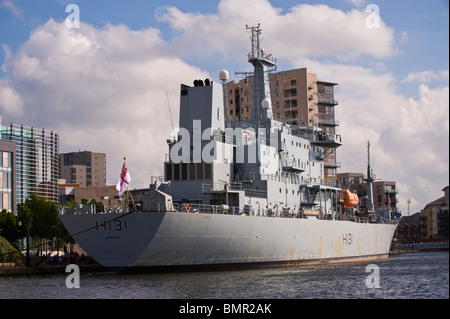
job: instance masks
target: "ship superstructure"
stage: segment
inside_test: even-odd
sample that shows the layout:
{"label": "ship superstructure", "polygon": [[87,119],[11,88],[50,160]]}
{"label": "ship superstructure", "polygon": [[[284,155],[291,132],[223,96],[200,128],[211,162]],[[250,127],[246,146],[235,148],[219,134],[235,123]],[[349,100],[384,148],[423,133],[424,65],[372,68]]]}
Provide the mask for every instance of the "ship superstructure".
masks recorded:
{"label": "ship superstructure", "polygon": [[164,177],[153,178],[149,189],[144,196],[135,199],[140,205],[122,213],[102,214],[77,214],[70,210],[63,211],[60,217],[65,226],[75,239],[93,258],[106,267],[125,270],[146,268],[153,270],[259,267],[377,259],[387,257],[396,224],[384,219],[374,220],[371,215],[355,209],[357,199],[342,191],[337,184],[325,184],[324,179],[324,150],[341,146],[340,136],[327,134],[317,127],[291,125],[273,118],[269,92],[268,71],[276,66],[276,60],[261,48],[259,36],[262,29],[250,26],[252,49],[247,58],[254,68],[252,115],[249,121],[231,121],[224,92],[229,73],[224,70],[219,73],[220,83],[208,79],[195,81],[193,86],[181,85],[179,127],[167,140],[169,152],[164,163]]}
{"label": "ship superstructure", "polygon": [[165,166],[165,181],[171,181],[170,185],[159,189],[172,195],[175,202],[182,204],[202,204],[227,205],[234,211],[263,215],[273,215],[288,214],[300,217],[309,213],[319,214],[321,218],[335,219],[338,208],[338,194],[340,190],[336,184],[326,185],[323,178],[324,147],[337,147],[341,145],[340,135],[327,135],[316,126],[304,126],[290,125],[273,118],[270,98],[268,68],[276,66],[275,59],[261,48],[259,36],[261,31],[259,27],[246,28],[251,29],[252,50],[248,55],[249,61],[254,67],[253,78],[253,101],[257,101],[252,109],[252,118],[248,121],[227,121],[229,117],[224,99],[222,85],[208,80],[202,81],[196,80],[193,87],[182,85],[181,90],[180,121],[180,132],[168,140],[169,152]]}

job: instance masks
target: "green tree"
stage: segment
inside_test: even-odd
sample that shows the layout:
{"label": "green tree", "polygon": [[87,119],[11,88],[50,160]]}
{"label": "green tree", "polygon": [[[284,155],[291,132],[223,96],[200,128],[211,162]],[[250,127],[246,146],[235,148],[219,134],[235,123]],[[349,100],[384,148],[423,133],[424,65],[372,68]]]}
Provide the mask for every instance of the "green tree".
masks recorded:
{"label": "green tree", "polygon": [[30,233],[31,237],[41,239],[43,238],[51,240],[55,237],[61,239],[57,243],[62,244],[73,241],[61,222],[58,216],[58,206],[48,199],[32,193],[29,198],[25,202],[18,205],[18,218],[22,224],[21,233],[22,237],[26,237],[26,227],[30,227]]}
{"label": "green tree", "polygon": [[35,237],[51,239],[57,235],[57,230],[58,224],[60,224],[58,216],[58,209],[57,205],[48,199],[37,195],[33,193],[25,202],[26,206],[30,208],[32,214],[31,235]]}
{"label": "green tree", "polygon": [[2,236],[7,240],[12,243],[21,238],[20,234],[19,233],[19,229],[17,217],[11,212],[6,211],[8,210],[3,209],[0,213],[0,236]]}
{"label": "green tree", "polygon": [[0,262],[11,262],[22,263],[23,261],[23,255],[16,248],[12,246],[10,242],[4,238],[5,237],[0,236]]}

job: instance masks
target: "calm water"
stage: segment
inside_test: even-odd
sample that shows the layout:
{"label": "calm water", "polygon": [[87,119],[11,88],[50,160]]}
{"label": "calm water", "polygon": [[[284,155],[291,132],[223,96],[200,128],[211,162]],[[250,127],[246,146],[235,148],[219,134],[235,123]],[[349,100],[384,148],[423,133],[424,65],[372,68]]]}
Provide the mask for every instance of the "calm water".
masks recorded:
{"label": "calm water", "polygon": [[[120,275],[109,273],[80,273],[80,288],[67,289],[66,284],[66,274],[38,276],[22,276],[0,277],[0,298],[43,298],[47,299],[60,298],[76,299],[99,298],[109,299],[126,298],[175,299],[300,299],[310,298],[327,299],[333,298],[370,299],[419,298],[424,299],[449,298],[449,252],[430,252],[396,255],[392,256],[387,260],[372,262],[270,269],[195,273]],[[366,271],[366,267],[370,264],[375,264],[379,270],[379,288],[368,288],[365,280],[376,272]]]}

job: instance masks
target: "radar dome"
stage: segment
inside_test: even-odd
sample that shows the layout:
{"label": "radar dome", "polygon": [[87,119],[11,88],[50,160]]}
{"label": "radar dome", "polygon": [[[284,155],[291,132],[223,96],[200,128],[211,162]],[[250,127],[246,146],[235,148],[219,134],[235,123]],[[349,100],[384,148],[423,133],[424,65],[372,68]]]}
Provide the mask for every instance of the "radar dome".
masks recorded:
{"label": "radar dome", "polygon": [[266,110],[271,108],[271,101],[269,99],[265,98],[262,102],[262,108]]}
{"label": "radar dome", "polygon": [[229,76],[229,74],[227,70],[221,70],[219,73],[219,79],[224,82],[228,80]]}

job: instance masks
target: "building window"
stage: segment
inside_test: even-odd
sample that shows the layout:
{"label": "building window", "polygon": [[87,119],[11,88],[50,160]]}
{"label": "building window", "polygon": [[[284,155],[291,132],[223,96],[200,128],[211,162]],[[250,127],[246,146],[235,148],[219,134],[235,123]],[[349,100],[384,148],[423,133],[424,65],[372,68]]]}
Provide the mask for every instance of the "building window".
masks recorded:
{"label": "building window", "polygon": [[7,167],[12,167],[12,157],[10,152],[2,152],[2,167],[9,168]]}

